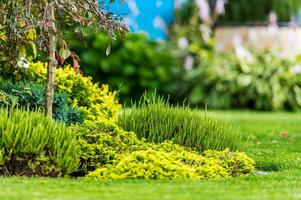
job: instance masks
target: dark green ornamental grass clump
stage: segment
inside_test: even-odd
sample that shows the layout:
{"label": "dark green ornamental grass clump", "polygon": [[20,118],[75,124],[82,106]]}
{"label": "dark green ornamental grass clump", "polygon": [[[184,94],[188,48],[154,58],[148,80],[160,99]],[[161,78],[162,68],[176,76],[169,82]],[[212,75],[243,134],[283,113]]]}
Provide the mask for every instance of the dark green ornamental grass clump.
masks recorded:
{"label": "dark green ornamental grass clump", "polygon": [[6,176],[49,176],[54,177],[67,175],[77,169],[79,160],[77,154],[76,135],[71,132],[63,123],[59,123],[54,121],[50,118],[39,112],[34,112],[23,109],[17,109],[13,107],[9,109],[0,109],[0,174]]}
{"label": "dark green ornamental grass clump", "polygon": [[162,98],[153,97],[149,99],[145,98],[138,103],[133,105],[133,108],[123,110],[119,117],[119,125],[127,131],[134,131],[139,138],[144,138],[150,142],[160,143],[169,140],[177,144],[183,145],[195,149],[200,152],[207,150],[223,150],[227,148],[231,150],[235,150],[238,148],[240,139],[237,129],[225,122],[209,116],[206,112],[202,113],[191,110],[188,106],[173,106],[168,103]]}

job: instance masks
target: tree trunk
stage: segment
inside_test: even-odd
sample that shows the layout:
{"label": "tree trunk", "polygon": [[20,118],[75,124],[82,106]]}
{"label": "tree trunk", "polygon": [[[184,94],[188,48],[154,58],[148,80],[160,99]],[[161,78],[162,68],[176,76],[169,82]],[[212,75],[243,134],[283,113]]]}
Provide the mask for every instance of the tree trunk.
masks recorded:
{"label": "tree trunk", "polygon": [[55,82],[54,80],[55,76],[55,69],[57,64],[55,56],[56,48],[56,29],[55,24],[54,7],[52,3],[50,3],[49,8],[48,19],[50,23],[50,26],[48,34],[48,62],[46,90],[46,97],[45,114],[51,117],[52,117],[52,109],[54,92]]}

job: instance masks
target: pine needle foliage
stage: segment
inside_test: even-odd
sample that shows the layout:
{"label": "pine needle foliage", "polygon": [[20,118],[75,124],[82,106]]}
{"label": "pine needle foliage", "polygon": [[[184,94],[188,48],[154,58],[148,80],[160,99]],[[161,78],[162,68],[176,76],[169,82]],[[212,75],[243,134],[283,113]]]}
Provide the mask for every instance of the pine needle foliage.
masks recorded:
{"label": "pine needle foliage", "polygon": [[210,116],[207,112],[201,113],[195,110],[191,110],[187,105],[177,105],[175,106],[171,105],[161,97],[155,95],[150,98],[143,97],[138,103],[134,103],[131,109],[126,109],[122,111],[119,117],[119,125],[126,130],[135,132],[139,138],[144,138],[151,142],[159,143],[170,140],[178,144],[190,147],[198,151],[202,152],[206,150],[223,150],[227,148],[231,150],[235,150],[238,148],[240,139],[237,129],[224,121],[218,120]]}
{"label": "pine needle foliage", "polygon": [[0,109],[0,173],[3,175],[15,175],[38,176],[57,176],[66,175],[77,169],[78,164],[77,153],[76,136],[62,123],[54,122],[50,117],[45,117],[42,113],[29,111],[25,109],[20,109],[13,107],[6,109]]}

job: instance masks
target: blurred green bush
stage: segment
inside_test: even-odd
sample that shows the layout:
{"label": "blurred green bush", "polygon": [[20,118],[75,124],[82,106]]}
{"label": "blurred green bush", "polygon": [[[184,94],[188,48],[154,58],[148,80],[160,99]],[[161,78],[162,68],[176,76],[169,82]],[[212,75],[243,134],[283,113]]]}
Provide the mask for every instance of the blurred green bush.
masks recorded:
{"label": "blurred green bush", "polygon": [[278,53],[274,53],[269,50],[264,52],[257,52],[251,53],[249,61],[236,55],[235,53],[231,52],[217,55],[210,61],[208,65],[201,65],[187,72],[185,79],[188,84],[186,92],[189,96],[190,102],[194,105],[207,106],[212,109],[248,108],[258,110],[299,110],[301,107],[301,67],[298,63],[298,59],[292,60],[281,58]]}
{"label": "blurred green bush", "polygon": [[[230,109],[237,108],[242,109],[246,108],[260,110],[299,110],[301,107],[301,93],[300,76],[301,71],[299,58],[288,59],[282,58],[280,53],[272,50],[258,51],[254,51],[240,47],[233,52],[221,53],[217,53],[214,49],[215,43],[212,31],[212,22],[203,22],[200,18],[198,9],[194,1],[189,1],[188,4],[176,12],[175,22],[171,30],[171,41],[176,48],[177,45],[177,54],[186,70],[182,77],[180,86],[177,90],[177,95],[184,99],[186,96],[188,101],[193,106],[212,109]],[[286,1],[256,0],[252,1],[246,0],[230,0],[228,6],[233,6],[237,11],[237,18],[241,14],[250,17],[261,17],[254,12],[265,9],[265,5],[281,10],[300,9],[301,1]],[[250,11],[246,11],[238,6],[244,6]],[[226,15],[231,15],[231,12],[226,11]],[[266,19],[269,12],[261,20]],[[285,21],[289,20],[290,14]],[[212,17],[213,22],[216,19]]]}
{"label": "blurred green bush", "polygon": [[179,67],[177,60],[173,54],[172,48],[165,42],[157,42],[148,40],[146,35],[140,34],[129,34],[126,38],[113,41],[110,48],[111,52],[107,57],[106,52],[109,45],[107,38],[102,34],[97,35],[89,35],[86,39],[86,47],[83,46],[83,42],[79,40],[74,40],[71,45],[75,51],[81,58],[81,62],[82,68],[85,74],[92,76],[94,81],[109,84],[112,89],[121,91],[120,92],[119,96],[123,102],[130,102],[131,99],[137,99],[146,91],[151,92],[155,90],[160,94],[174,94],[178,88],[177,85],[177,80],[179,80],[181,75],[181,67]]}
{"label": "blurred green bush", "polygon": [[[90,36],[88,41],[91,47],[85,48],[76,47],[83,58],[82,64],[89,67],[84,68],[85,73],[92,75],[94,79],[111,84],[113,88],[117,89],[121,87],[121,97],[124,102],[136,100],[146,91],[151,93],[156,89],[159,94],[169,95],[171,102],[181,102],[186,99],[191,105],[203,108],[218,109],[246,108],[260,110],[299,110],[301,106],[301,90],[300,75],[298,71],[298,59],[289,59],[281,58],[277,52],[270,51],[250,52],[252,63],[242,59],[235,52],[217,53],[213,50],[214,41],[210,38],[198,37],[202,31],[186,26],[185,30],[177,31],[180,26],[174,25],[173,36],[169,47],[158,43],[149,41],[142,35],[131,35],[122,41],[112,44],[111,54],[107,57],[104,52],[107,47],[104,36],[98,35],[94,37]],[[178,46],[183,39],[187,45],[182,48]],[[192,15],[191,24],[199,23]],[[187,60],[192,59],[189,67]]]}
{"label": "blurred green bush", "polygon": [[[137,99],[146,91],[151,94],[156,88],[158,94],[170,95],[169,100],[173,103],[181,102],[186,99],[191,106],[213,109],[231,109],[236,108],[241,109],[272,110],[297,110],[301,109],[300,74],[298,70],[300,59],[290,59],[281,58],[280,54],[272,51],[251,52],[252,63],[242,59],[235,52],[217,53],[214,50],[215,43],[212,32],[213,22],[203,22],[200,18],[198,9],[194,4],[194,0],[181,10],[176,10],[175,22],[170,31],[170,42],[158,42],[150,41],[143,35],[137,35],[131,34],[122,40],[114,41],[110,47],[104,35],[88,35],[85,48],[81,40],[74,40],[72,46],[81,57],[84,73],[93,76],[94,81],[106,82],[114,89],[120,90],[121,103]],[[298,8],[301,1],[261,1],[257,3],[251,3],[245,0],[239,1],[232,0],[229,5],[261,6],[258,12],[264,8],[266,4],[275,10],[284,11]],[[110,55],[106,56],[107,49],[111,51]],[[279,20],[289,20],[283,17]],[[258,9],[252,8],[250,12]],[[265,20],[266,16],[260,19]]]}

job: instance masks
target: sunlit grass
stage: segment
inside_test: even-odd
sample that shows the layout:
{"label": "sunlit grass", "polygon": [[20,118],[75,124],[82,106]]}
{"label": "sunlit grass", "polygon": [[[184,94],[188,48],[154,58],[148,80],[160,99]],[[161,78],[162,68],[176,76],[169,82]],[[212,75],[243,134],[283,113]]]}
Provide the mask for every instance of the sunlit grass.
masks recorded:
{"label": "sunlit grass", "polygon": [[[243,149],[257,161],[257,166],[259,170],[269,170],[267,175],[255,175],[230,179],[197,181],[145,181],[141,180],[131,181],[109,181],[62,179],[13,178],[0,178],[0,199],[6,200],[41,199],[75,200],[90,199],[112,200],[116,199],[131,200],[144,200],[157,199],[164,200],[168,199],[173,200],[191,200],[195,199],[222,200],[242,199],[246,200],[275,199],[279,200],[301,199],[301,134],[301,113],[268,113],[246,112],[212,112],[215,116],[227,120],[240,128],[240,133],[243,139]],[[287,136],[283,132],[287,132]]]}

